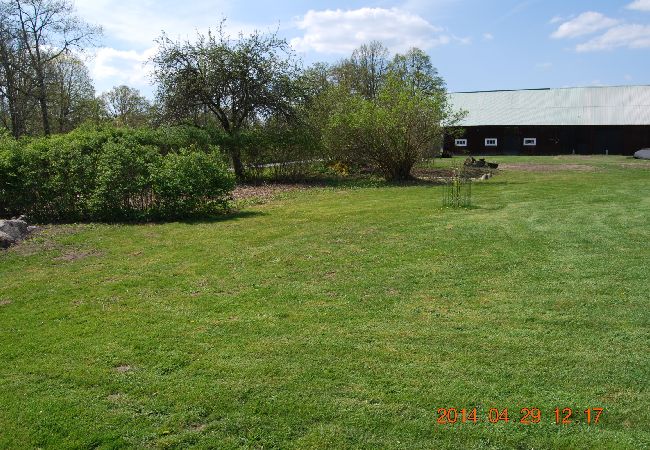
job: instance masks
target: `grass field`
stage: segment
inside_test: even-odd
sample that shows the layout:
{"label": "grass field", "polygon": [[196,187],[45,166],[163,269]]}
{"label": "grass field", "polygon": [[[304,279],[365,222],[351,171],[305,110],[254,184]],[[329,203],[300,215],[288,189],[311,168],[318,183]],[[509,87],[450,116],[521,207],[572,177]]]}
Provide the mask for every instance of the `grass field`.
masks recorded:
{"label": "grass field", "polygon": [[[618,157],[491,158],[509,164],[495,179],[475,184],[473,209],[441,209],[441,186],[393,186],[322,188],[290,193],[217,221],[139,225],[69,225],[49,228],[36,238],[0,255],[0,448],[86,447],[343,448],[647,448],[650,444],[650,312],[650,163]],[[437,425],[438,408],[477,408],[479,423]],[[524,407],[541,409],[541,423],[527,425],[519,422]],[[555,407],[574,409],[571,425],[555,424]],[[510,422],[489,423],[489,408],[508,409]],[[605,408],[598,424],[585,424],[585,408]]]}

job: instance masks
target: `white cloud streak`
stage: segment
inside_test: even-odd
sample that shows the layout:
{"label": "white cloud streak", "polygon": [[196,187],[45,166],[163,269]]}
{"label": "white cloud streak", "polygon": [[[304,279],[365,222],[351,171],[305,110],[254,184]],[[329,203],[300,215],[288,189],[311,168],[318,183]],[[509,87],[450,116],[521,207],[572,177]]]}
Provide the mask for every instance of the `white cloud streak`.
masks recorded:
{"label": "white cloud streak", "polygon": [[312,51],[329,54],[347,54],[359,46],[373,40],[381,41],[392,51],[404,51],[413,46],[426,50],[455,41],[467,44],[467,38],[457,38],[446,33],[444,29],[433,25],[422,17],[397,8],[388,9],[380,8],[362,8],[354,10],[324,10],[320,11],[310,10],[296,22],[297,29],[303,30],[303,36],[291,40],[292,47],[301,52]]}
{"label": "white cloud streak", "polygon": [[[551,37],[559,39],[582,37],[599,33],[585,42],[577,44],[575,48],[576,52],[589,52],[611,50],[618,48],[641,49],[650,47],[650,25],[632,24],[608,17],[600,13],[589,11],[581,14],[575,18],[561,24]],[[629,5],[629,9],[640,9],[646,6],[650,9],[650,0],[640,0]]]}
{"label": "white cloud streak", "polygon": [[631,10],[646,11],[650,11],[650,0],[637,0],[633,2],[626,6],[626,8]]}
{"label": "white cloud streak", "polygon": [[577,45],[576,50],[579,52],[587,52],[607,50],[624,47],[632,49],[650,48],[650,25],[626,24],[611,28],[602,35],[594,38],[582,44]]}
{"label": "white cloud streak", "polygon": [[562,23],[559,27],[551,36],[556,39],[573,38],[588,35],[614,26],[620,23],[620,21],[608,17],[598,12],[589,11],[581,14],[573,19]]}

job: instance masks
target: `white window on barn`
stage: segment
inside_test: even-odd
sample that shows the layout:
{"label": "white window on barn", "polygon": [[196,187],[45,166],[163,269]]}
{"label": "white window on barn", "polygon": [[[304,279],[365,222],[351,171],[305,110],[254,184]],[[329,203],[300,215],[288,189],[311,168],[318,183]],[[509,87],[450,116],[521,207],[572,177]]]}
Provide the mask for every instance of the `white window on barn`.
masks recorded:
{"label": "white window on barn", "polygon": [[468,143],[467,139],[455,139],[455,146],[458,147],[467,147]]}
{"label": "white window on barn", "polygon": [[498,142],[497,138],[486,138],[485,141],[485,146],[490,147],[496,147]]}
{"label": "white window on barn", "polygon": [[536,138],[524,138],[523,143],[524,146],[536,146]]}

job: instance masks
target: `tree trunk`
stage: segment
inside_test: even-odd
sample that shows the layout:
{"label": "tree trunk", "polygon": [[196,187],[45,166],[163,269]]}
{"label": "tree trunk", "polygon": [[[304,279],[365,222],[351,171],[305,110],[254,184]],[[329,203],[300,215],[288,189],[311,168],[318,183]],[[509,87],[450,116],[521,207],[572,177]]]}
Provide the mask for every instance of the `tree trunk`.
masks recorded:
{"label": "tree trunk", "polygon": [[245,176],[245,171],[244,166],[241,159],[241,152],[239,148],[234,145],[230,150],[233,166],[236,177],[239,181],[243,180]]}
{"label": "tree trunk", "polygon": [[22,112],[25,108],[20,104],[19,93],[16,83],[16,71],[12,63],[9,58],[9,53],[4,45],[0,47],[0,55],[2,58],[2,63],[5,77],[6,91],[6,96],[10,118],[12,135],[17,139],[26,133],[26,128],[24,118]]}
{"label": "tree trunk", "polygon": [[19,138],[25,134],[26,134],[26,128],[24,118],[20,109],[17,91],[13,87],[9,82],[7,100],[11,123],[11,130],[12,134],[15,138]]}
{"label": "tree trunk", "polygon": [[413,163],[407,162],[402,162],[392,167],[386,175],[387,181],[396,181],[396,182],[408,180],[412,178],[411,174],[411,170],[413,166]]}
{"label": "tree trunk", "polygon": [[242,161],[241,152],[241,143],[238,131],[227,131],[229,138],[229,142],[225,143],[224,144],[231,158],[235,175],[237,180],[240,181],[244,180],[245,176],[245,169],[244,165]]}
{"label": "tree trunk", "polygon": [[51,133],[49,118],[49,114],[47,100],[47,95],[44,77],[41,73],[38,74],[39,78],[39,93],[38,100],[40,105],[43,125],[43,129],[45,136],[49,136]]}

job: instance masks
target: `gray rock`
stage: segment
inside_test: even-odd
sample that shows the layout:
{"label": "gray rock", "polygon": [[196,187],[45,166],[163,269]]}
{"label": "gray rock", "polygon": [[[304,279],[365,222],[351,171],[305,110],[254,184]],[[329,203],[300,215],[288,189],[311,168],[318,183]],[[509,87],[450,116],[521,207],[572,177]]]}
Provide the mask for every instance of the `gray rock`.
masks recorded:
{"label": "gray rock", "polygon": [[638,151],[634,154],[634,158],[637,159],[641,159],[650,160],[650,149],[643,149]]}
{"label": "gray rock", "polygon": [[16,242],[11,236],[4,232],[0,231],[0,248],[5,249],[12,245],[16,243]]}
{"label": "gray rock", "polygon": [[17,240],[23,238],[27,233],[28,229],[28,225],[25,221],[19,220],[0,220],[0,231],[4,232],[13,238]]}
{"label": "gray rock", "polygon": [[19,220],[0,220],[0,247],[6,248],[26,238],[30,231],[27,221]]}

